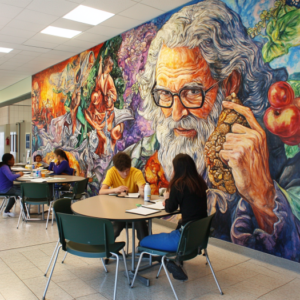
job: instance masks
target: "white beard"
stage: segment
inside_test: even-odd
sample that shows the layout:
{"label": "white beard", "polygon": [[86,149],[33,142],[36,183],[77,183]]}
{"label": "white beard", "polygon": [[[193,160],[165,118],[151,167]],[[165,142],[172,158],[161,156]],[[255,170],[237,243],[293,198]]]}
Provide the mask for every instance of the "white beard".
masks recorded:
{"label": "white beard", "polygon": [[[165,118],[160,109],[159,116],[153,126],[156,131],[157,138],[160,144],[160,148],[158,152],[158,158],[164,170],[167,180],[170,181],[173,170],[172,162],[176,155],[182,153],[190,155],[195,161],[197,169],[200,174],[203,174],[205,169],[204,148],[207,140],[215,128],[222,108],[222,98],[223,100],[222,92],[219,92],[211,113],[206,119],[201,119],[190,114],[177,122],[173,121],[172,116]],[[175,136],[174,129],[179,127],[186,129],[196,129],[197,135],[193,138],[182,136]]]}

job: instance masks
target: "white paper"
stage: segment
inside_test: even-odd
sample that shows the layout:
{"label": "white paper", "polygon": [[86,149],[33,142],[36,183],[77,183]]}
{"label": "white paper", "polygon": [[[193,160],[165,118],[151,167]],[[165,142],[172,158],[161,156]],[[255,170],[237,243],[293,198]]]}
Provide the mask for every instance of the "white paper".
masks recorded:
{"label": "white paper", "polygon": [[128,194],[124,196],[127,198],[137,198],[141,195],[138,193],[128,193]]}
{"label": "white paper", "polygon": [[155,210],[142,207],[139,207],[137,208],[129,210],[126,210],[126,212],[131,213],[142,215],[148,215],[153,214],[158,212],[158,210]]}
{"label": "white paper", "polygon": [[155,204],[145,205],[141,205],[146,208],[160,210],[164,210],[165,208],[162,203],[164,202],[161,201],[156,202]]}
{"label": "white paper", "polygon": [[21,167],[12,167],[11,169],[14,171],[27,171],[29,170]]}
{"label": "white paper", "polygon": [[46,182],[48,180],[44,178],[37,178],[39,179],[34,179],[30,181],[33,182],[40,182],[38,183],[42,182]]}

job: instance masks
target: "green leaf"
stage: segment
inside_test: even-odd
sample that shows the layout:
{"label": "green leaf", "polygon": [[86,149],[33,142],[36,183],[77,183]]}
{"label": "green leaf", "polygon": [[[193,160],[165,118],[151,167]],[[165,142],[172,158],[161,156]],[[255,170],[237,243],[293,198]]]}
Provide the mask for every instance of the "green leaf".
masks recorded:
{"label": "green leaf", "polygon": [[294,146],[291,146],[284,144],[286,154],[287,158],[293,158],[296,154],[300,152],[300,149],[298,145]]}
{"label": "green leaf", "polygon": [[300,81],[290,80],[286,81],[290,84],[294,91],[296,99],[298,97],[300,97]]}
{"label": "green leaf", "polygon": [[284,54],[288,53],[289,48],[294,47],[300,45],[300,9],[292,10],[285,14],[279,19],[273,19],[268,23],[267,27],[266,32],[270,40],[263,46],[262,52],[263,56],[265,62],[270,62],[277,57],[281,56]]}

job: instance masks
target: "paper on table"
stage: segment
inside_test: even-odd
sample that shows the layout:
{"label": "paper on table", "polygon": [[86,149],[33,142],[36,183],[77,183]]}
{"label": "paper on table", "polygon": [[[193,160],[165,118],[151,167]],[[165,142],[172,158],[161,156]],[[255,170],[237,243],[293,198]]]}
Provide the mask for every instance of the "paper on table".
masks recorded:
{"label": "paper on table", "polygon": [[47,182],[47,179],[43,178],[37,178],[39,179],[34,179],[30,181],[32,182]]}
{"label": "paper on table", "polygon": [[136,198],[140,197],[140,194],[138,193],[128,193],[128,194],[124,196],[127,198]]}
{"label": "paper on table", "polygon": [[158,210],[155,210],[142,207],[137,207],[139,208],[135,208],[130,210],[126,210],[126,212],[131,213],[142,215],[148,215],[153,214],[158,212]]}
{"label": "paper on table", "polygon": [[164,202],[161,201],[156,202],[155,204],[145,205],[146,204],[142,205],[142,206],[146,208],[160,210],[164,210],[165,208],[162,203]]}

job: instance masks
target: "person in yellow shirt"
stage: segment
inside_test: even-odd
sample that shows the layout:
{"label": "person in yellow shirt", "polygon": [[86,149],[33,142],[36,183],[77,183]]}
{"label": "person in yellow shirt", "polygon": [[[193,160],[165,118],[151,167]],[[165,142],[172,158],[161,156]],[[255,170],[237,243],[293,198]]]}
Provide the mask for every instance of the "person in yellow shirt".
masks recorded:
{"label": "person in yellow shirt", "polygon": [[[108,171],[100,189],[99,195],[116,194],[125,193],[135,193],[139,192],[142,198],[144,195],[144,187],[146,183],[143,175],[141,171],[131,166],[131,159],[126,153],[120,152],[113,157],[113,162],[114,166]],[[148,236],[148,230],[147,226],[146,221],[139,221],[135,223],[135,228],[137,231],[137,237],[140,242],[144,237]],[[126,226],[126,222],[113,222],[114,228],[114,234],[116,239],[119,236],[121,232]]]}

